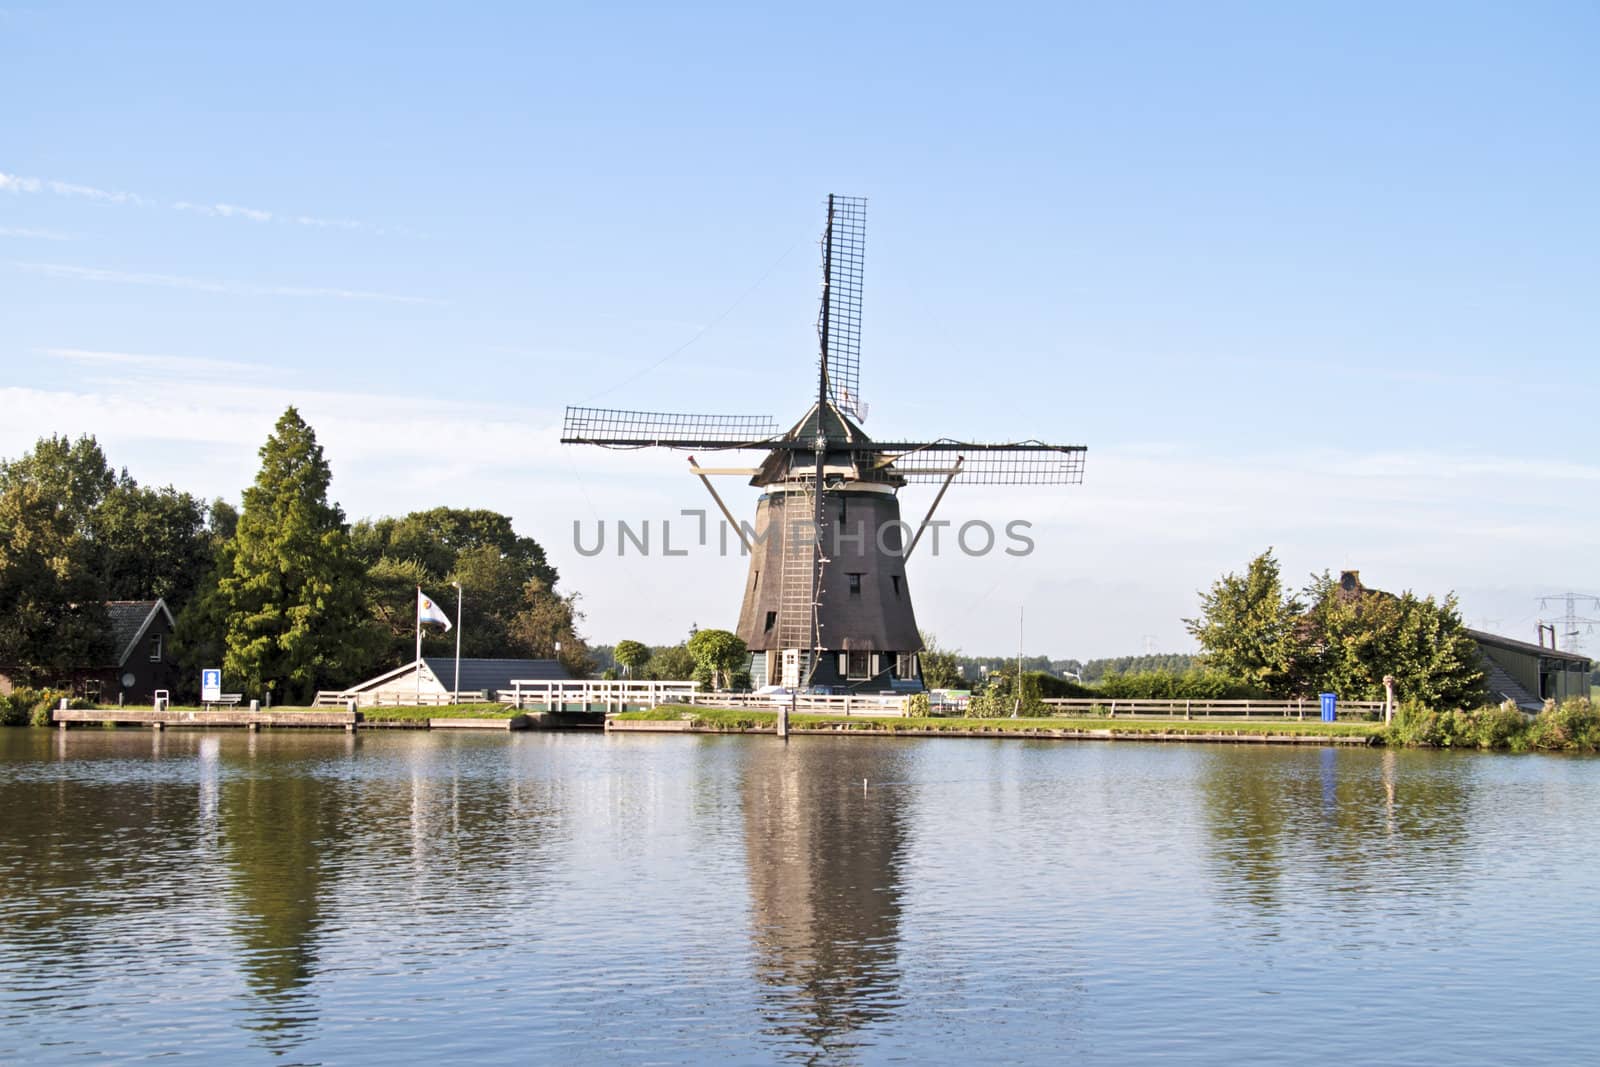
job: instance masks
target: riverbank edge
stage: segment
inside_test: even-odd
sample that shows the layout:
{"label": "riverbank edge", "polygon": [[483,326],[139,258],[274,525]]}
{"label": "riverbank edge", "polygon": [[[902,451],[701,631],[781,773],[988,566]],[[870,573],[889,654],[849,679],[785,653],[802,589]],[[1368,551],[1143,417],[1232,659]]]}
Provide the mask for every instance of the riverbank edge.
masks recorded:
{"label": "riverbank edge", "polygon": [[[1011,730],[902,728],[882,729],[795,727],[789,733],[795,736],[848,736],[870,738],[952,738],[1223,743],[1313,745],[1318,747],[1333,745],[1370,747],[1383,745],[1381,736],[1349,736],[1230,733],[1189,733],[1099,730]],[[775,736],[776,728],[708,727],[647,720],[612,722],[608,719],[606,731],[618,733],[668,733]]]}
{"label": "riverbank edge", "polygon": [[[817,716],[796,716],[790,727],[791,735],[814,736],[1001,738],[1045,740],[1130,740],[1134,741],[1373,746],[1383,744],[1382,724],[1339,724],[1332,730],[1318,730],[1316,724],[1230,722],[1224,725],[1141,722],[1046,725],[1038,720],[949,720],[932,723],[890,718],[841,719]],[[669,706],[645,712],[616,713],[605,718],[606,731],[618,733],[667,733],[776,735],[776,713],[741,711],[718,723],[717,709],[680,709]]]}

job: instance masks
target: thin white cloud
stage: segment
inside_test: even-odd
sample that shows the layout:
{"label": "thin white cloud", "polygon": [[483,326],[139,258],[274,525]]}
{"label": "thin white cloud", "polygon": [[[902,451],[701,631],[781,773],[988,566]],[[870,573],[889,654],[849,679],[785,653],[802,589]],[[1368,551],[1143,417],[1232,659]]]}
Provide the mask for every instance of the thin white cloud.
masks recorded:
{"label": "thin white cloud", "polygon": [[[239,219],[259,223],[277,222],[320,229],[366,230],[382,234],[388,231],[372,228],[356,220],[276,212],[224,202],[205,203],[179,199],[170,205],[173,210],[216,218]],[[148,206],[158,202],[138,194],[43,178],[23,176],[0,171],[0,192],[21,193],[51,193],[58,196],[109,203]]]}
{"label": "thin white cloud", "polygon": [[444,302],[431,298],[343,288],[275,285],[154,273],[129,272],[69,265],[22,262],[14,262],[17,268],[51,277],[87,281],[139,285],[235,295],[327,298],[344,300],[415,304],[439,304]]}
{"label": "thin white cloud", "polygon": [[46,229],[23,227],[0,227],[0,237],[6,237],[55,241],[68,241],[76,239],[70,235]]}
{"label": "thin white cloud", "polygon": [[20,176],[0,171],[0,191],[15,193],[30,193],[49,192],[59,196],[92,200],[101,202],[123,204],[146,204],[146,200],[136,194],[55,180]]}
{"label": "thin white cloud", "polygon": [[187,201],[179,201],[173,204],[175,210],[192,212],[209,216],[229,218],[237,217],[260,223],[270,222],[273,217],[272,212],[222,203],[209,205],[192,203]]}
{"label": "thin white cloud", "polygon": [[237,361],[203,358],[93,350],[59,347],[50,347],[39,350],[49,357],[81,366],[126,369],[186,376],[223,376],[232,377],[242,374],[259,375],[267,373],[270,369],[261,365]]}

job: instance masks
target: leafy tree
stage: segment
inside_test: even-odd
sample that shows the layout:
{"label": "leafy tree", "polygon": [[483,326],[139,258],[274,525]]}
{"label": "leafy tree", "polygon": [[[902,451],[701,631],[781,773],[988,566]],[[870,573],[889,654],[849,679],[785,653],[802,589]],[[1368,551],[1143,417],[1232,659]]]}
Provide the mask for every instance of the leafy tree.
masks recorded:
{"label": "leafy tree", "polygon": [[1094,683],[1111,674],[1132,674],[1150,672],[1162,672],[1182,674],[1195,666],[1196,657],[1184,654],[1148,654],[1092,659],[1081,667],[1081,679],[1087,683]]}
{"label": "leafy tree", "polygon": [[562,641],[563,659],[582,664],[582,638],[558,636],[564,621],[533,617],[554,610],[539,594],[529,599],[528,584],[536,580],[546,593],[553,589],[557,575],[538,543],[513,531],[510,518],[489,510],[441,508],[411,513],[401,518],[384,518],[357,523],[350,533],[354,552],[367,569],[368,605],[379,643],[374,669],[407,662],[413,654],[414,588],[437,589],[442,596],[450,584],[459,582],[464,592],[464,620],[458,620],[463,655],[470,657],[548,655],[556,640]]}
{"label": "leafy tree", "polygon": [[1208,667],[1276,696],[1288,696],[1296,689],[1302,650],[1300,618],[1305,608],[1298,599],[1284,593],[1279,565],[1270,548],[1250,561],[1244,575],[1227,574],[1213,585],[1209,593],[1201,594],[1202,613],[1199,618],[1183,620],[1200,644]]}
{"label": "leafy tree", "polygon": [[719,688],[718,681],[731,681],[733,673],[743,665],[748,654],[746,643],[734,634],[726,630],[707,629],[699,631],[689,638],[686,648],[694,658],[697,667],[710,673],[712,688]]}
{"label": "leafy tree", "polygon": [[647,677],[653,680],[682,681],[693,678],[696,668],[695,657],[683,643],[677,645],[660,647],[653,650],[652,654],[646,665]]}
{"label": "leafy tree", "polygon": [[[575,676],[585,677],[594,669],[586,644],[577,631],[577,624],[583,615],[577,608],[578,595],[559,595],[538,577],[528,581],[523,590],[523,606],[512,618],[508,626],[508,637],[518,654],[536,658],[558,658],[564,667]],[[561,647],[558,654],[555,646],[558,641]]]}
{"label": "leafy tree", "polygon": [[940,649],[934,635],[925,632],[920,635],[923,647],[919,657],[924,685],[930,689],[942,689],[961,688],[964,680],[958,660],[958,652]]}
{"label": "leafy tree", "polygon": [[92,565],[92,543],[78,530],[71,504],[52,496],[48,484],[24,478],[6,478],[0,489],[0,664],[19,667],[26,679],[38,679],[56,670],[111,662],[112,649],[105,612]]}
{"label": "leafy tree", "polygon": [[1399,697],[1437,710],[1477,706],[1482,701],[1485,676],[1477,644],[1467,632],[1453,594],[1439,602],[1407,592],[1397,596],[1370,589],[1346,595],[1328,573],[1313,577],[1304,594],[1312,605],[1307,621],[1313,646],[1307,657],[1307,679],[1318,689],[1335,692],[1351,699],[1382,699],[1384,674],[1395,676]]}
{"label": "leafy tree", "polygon": [[171,487],[160,489],[142,488],[126,480],[107,493],[95,511],[92,522],[104,584],[102,590],[104,598],[130,600],[163,597],[174,612],[182,611],[210,570],[215,556],[215,544],[207,525],[207,509],[203,502]]}
{"label": "leafy tree", "polygon": [[352,650],[360,646],[362,616],[362,568],[353,556],[342,510],[327,499],[331,472],[313,430],[292,406],[281,417],[260,452],[262,464],[252,487],[246,489],[236,534],[227,553],[230,568],[218,581],[215,608],[226,622],[223,668],[250,694],[278,693],[285,700],[309,698],[320,683],[342,684]]}
{"label": "leafy tree", "polygon": [[33,449],[15,461],[0,462],[0,488],[26,483],[38,486],[42,500],[48,501],[74,532],[85,538],[93,538],[95,513],[106,496],[119,484],[132,484],[125,471],[118,477],[93,436],[80,436],[75,442],[64,435],[38,439]]}
{"label": "leafy tree", "polygon": [[651,656],[651,649],[640,642],[632,640],[622,640],[615,646],[614,655],[617,662],[627,669],[628,677],[632,678],[638,669],[644,666]]}

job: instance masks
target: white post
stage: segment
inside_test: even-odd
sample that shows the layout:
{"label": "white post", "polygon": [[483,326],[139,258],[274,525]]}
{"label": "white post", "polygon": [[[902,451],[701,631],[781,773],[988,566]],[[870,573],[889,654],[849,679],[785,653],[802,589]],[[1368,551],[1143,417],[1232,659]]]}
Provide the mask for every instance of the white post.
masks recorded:
{"label": "white post", "polygon": [[422,663],[421,652],[421,621],[420,617],[422,592],[419,585],[416,590],[416,601],[415,605],[416,617],[416,659],[414,669],[414,675],[416,695],[416,703],[420,706],[420,679]]}
{"label": "white post", "polygon": [[457,635],[454,674],[454,682],[452,694],[453,702],[459,704],[459,677],[461,653],[461,630],[463,622],[462,609],[464,597],[464,592],[460,582],[454,583],[458,591],[458,610],[455,622]]}

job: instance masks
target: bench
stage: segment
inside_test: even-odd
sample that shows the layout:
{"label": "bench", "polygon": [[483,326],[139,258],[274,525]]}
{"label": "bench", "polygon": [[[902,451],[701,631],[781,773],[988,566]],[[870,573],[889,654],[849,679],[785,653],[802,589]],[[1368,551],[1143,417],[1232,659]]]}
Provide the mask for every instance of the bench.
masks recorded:
{"label": "bench", "polygon": [[208,708],[219,706],[224,706],[233,707],[239,705],[242,701],[242,694],[237,693],[231,694],[224,693],[219,695],[218,699],[211,701],[204,702],[204,706]]}

